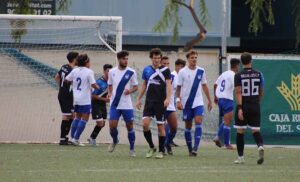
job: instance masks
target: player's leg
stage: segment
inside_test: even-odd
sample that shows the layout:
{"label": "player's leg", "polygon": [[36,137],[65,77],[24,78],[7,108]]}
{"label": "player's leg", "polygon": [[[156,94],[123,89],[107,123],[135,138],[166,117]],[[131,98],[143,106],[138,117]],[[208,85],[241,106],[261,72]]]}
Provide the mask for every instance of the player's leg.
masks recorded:
{"label": "player's leg", "polygon": [[133,109],[129,109],[131,110],[122,110],[122,115],[124,120],[126,124],[126,126],[128,133],[128,139],[130,146],[130,150],[129,154],[131,157],[135,157],[136,156],[135,153],[134,149],[135,139],[136,138],[135,135],[134,126],[133,128],[134,113]]}
{"label": "player's leg", "polygon": [[117,128],[119,119],[121,115],[121,111],[115,107],[110,107],[110,118],[109,122],[110,134],[113,140],[113,142],[109,145],[108,150],[108,152],[113,152],[115,148],[119,141],[118,136],[118,132]]}
{"label": "player's leg", "polygon": [[260,106],[258,105],[254,105],[250,107],[252,108],[250,109],[249,110],[250,114],[249,119],[249,125],[251,129],[252,135],[257,145],[259,154],[259,157],[257,161],[257,164],[262,164],[264,161],[264,154],[263,139],[260,130]]}
{"label": "player's leg", "polygon": [[146,102],[145,105],[143,112],[143,130],[144,136],[150,148],[146,155],[146,158],[151,158],[156,151],[156,149],[153,143],[151,130],[150,127],[149,128],[153,115],[153,110],[152,112],[153,107],[153,104],[148,102]]}
{"label": "player's leg", "polygon": [[231,126],[230,126],[232,118],[233,118],[233,114],[234,104],[232,100],[224,99],[223,109],[224,117],[224,122],[223,131],[225,148],[230,150],[234,149],[232,145],[230,143],[230,138]]}
{"label": "player's leg", "polygon": [[91,105],[82,105],[81,107],[80,105],[79,113],[81,113],[81,119],[78,124],[74,138],[75,138],[75,143],[76,141],[79,145],[83,145],[79,142],[80,137],[86,126],[87,121],[88,123],[90,113],[91,111]]}
{"label": "player's leg", "polygon": [[192,128],[192,122],[193,116],[192,109],[184,109],[183,112],[183,120],[185,123],[185,138],[187,146],[189,153],[190,156],[195,156],[192,153],[192,136],[191,132]]}
{"label": "player's leg", "polygon": [[175,111],[171,111],[167,116],[167,120],[170,130],[169,128],[169,132],[170,133],[166,134],[166,139],[165,144],[167,151],[167,152],[169,155],[173,155],[172,149],[170,143],[172,142],[176,135],[177,131],[177,118],[176,113]]}
{"label": "player's leg", "polygon": [[[247,127],[247,121],[245,120],[241,120],[238,117],[238,109],[236,109],[235,118],[235,123],[234,128],[238,129],[237,130],[236,139],[236,143],[238,156],[237,160],[234,161],[234,163],[239,164],[241,164],[245,162],[244,159],[244,134]],[[244,119],[245,119],[245,110],[244,112]]]}
{"label": "player's leg", "polygon": [[159,103],[156,103],[154,109],[153,107],[154,114],[156,118],[156,122],[158,130],[158,135],[159,147],[159,151],[157,155],[156,156],[157,159],[159,159],[163,158],[165,151],[165,143],[166,137],[164,125],[165,121],[164,116],[165,112],[165,108],[164,107],[163,102]]}
{"label": "player's leg", "polygon": [[62,145],[68,145],[68,138],[67,136],[70,130],[71,124],[73,120],[73,102],[70,98],[69,100],[67,99],[58,97],[59,102],[62,113],[61,131],[60,132],[60,140],[59,144]]}
{"label": "player's leg", "polygon": [[200,144],[200,142],[202,135],[202,122],[203,118],[204,108],[203,106],[199,106],[193,109],[194,114],[195,126],[194,141],[194,145],[192,153],[197,154],[198,149]]}
{"label": "player's leg", "polygon": [[[216,136],[214,137],[213,141],[215,142],[216,146],[221,147],[222,147],[222,145],[221,138],[223,137],[224,125],[224,121],[222,121],[217,130]],[[220,98],[218,101],[219,113],[222,118],[224,117],[223,108],[223,100]]]}
{"label": "player's leg", "polygon": [[92,146],[96,146],[96,139],[101,130],[105,125],[106,120],[107,116],[107,114],[106,107],[100,108],[102,107],[98,107],[95,103],[93,106],[92,104],[92,119],[96,121],[96,124],[92,132],[88,141]]}
{"label": "player's leg", "polygon": [[71,128],[71,139],[74,139],[76,131],[77,130],[78,124],[81,118],[81,114],[79,112],[79,105],[75,105],[74,109],[75,117],[72,123]]}

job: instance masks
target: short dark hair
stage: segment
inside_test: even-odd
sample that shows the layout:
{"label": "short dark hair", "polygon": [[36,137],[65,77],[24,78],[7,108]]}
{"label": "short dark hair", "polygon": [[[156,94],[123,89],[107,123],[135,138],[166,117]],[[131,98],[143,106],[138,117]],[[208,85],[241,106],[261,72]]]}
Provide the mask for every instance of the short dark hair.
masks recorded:
{"label": "short dark hair", "polygon": [[191,56],[189,55],[194,55],[194,54],[198,55],[198,54],[195,50],[191,50],[186,54],[186,58],[189,58]]}
{"label": "short dark hair", "polygon": [[162,57],[162,52],[160,48],[154,48],[150,50],[150,52],[149,57],[152,58],[153,58],[154,55],[160,55],[158,56]]}
{"label": "short dark hair", "polygon": [[83,67],[86,66],[86,65],[89,61],[89,56],[88,58],[87,54],[80,54],[77,58],[77,64],[79,67]]}
{"label": "short dark hair", "polygon": [[246,52],[242,53],[241,57],[241,61],[243,65],[247,65],[247,64],[251,63],[252,59],[252,57],[250,53]]}
{"label": "short dark hair", "polygon": [[125,58],[127,56],[129,56],[129,52],[125,50],[123,50],[117,53],[117,57],[118,59]]}
{"label": "short dark hair", "polygon": [[186,65],[186,61],[185,61],[181,59],[177,59],[175,62],[175,65],[182,65],[184,67]]}
{"label": "short dark hair", "polygon": [[240,64],[240,60],[236,58],[232,58],[230,61],[230,65],[232,69],[233,68],[239,65]]}
{"label": "short dark hair", "polygon": [[110,64],[104,64],[103,66],[103,70],[106,71],[107,69],[111,69],[113,66]]}
{"label": "short dark hair", "polygon": [[67,54],[67,58],[70,64],[71,63],[75,60],[73,59],[76,59],[78,57],[79,53],[77,52],[70,52]]}
{"label": "short dark hair", "polygon": [[170,58],[167,56],[162,56],[161,60],[168,60]]}

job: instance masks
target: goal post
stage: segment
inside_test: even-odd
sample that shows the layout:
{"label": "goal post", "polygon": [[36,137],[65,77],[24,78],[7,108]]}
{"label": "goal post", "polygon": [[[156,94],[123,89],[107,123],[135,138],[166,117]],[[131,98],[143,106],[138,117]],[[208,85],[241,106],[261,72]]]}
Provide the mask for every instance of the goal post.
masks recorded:
{"label": "goal post", "polygon": [[[66,56],[68,52],[73,51],[81,53],[87,53],[91,61],[91,68],[95,73],[97,79],[102,73],[102,66],[108,63],[114,65],[116,62],[116,52],[122,51],[122,17],[118,16],[72,16],[50,15],[16,15],[0,14],[0,104],[0,114],[2,118],[2,122],[0,122],[0,142],[43,143],[58,142],[61,119],[61,113],[57,97],[57,86],[54,79],[55,75],[62,65],[68,63]],[[89,122],[87,127],[93,127],[95,123]],[[101,141],[109,141],[109,135]]]}
{"label": "goal post", "polygon": [[[15,20],[32,21],[34,20],[63,21],[77,22],[84,21],[99,22],[98,33],[97,31],[99,40],[108,47],[111,51],[115,53],[122,50],[122,17],[118,16],[77,16],[57,15],[20,15],[4,14],[0,14],[0,20]],[[115,22],[115,35],[116,39],[115,40],[115,48],[112,48],[104,39],[101,34],[101,30],[100,27],[102,22]]]}

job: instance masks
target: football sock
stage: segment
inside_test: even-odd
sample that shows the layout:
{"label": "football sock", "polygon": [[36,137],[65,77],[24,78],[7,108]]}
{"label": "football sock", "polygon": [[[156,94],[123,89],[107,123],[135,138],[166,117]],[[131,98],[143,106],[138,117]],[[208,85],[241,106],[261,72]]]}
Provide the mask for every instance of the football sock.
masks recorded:
{"label": "football sock", "polygon": [[144,131],[144,136],[146,140],[149,145],[150,148],[154,148],[154,145],[152,139],[152,135],[151,130],[147,131]]}
{"label": "football sock", "polygon": [[80,120],[78,124],[77,129],[75,135],[75,139],[78,140],[79,140],[80,136],[85,128],[87,121],[83,120]]}
{"label": "football sock", "polygon": [[171,140],[172,142],[175,137],[177,132],[175,129],[175,131],[171,131],[167,134],[166,135],[165,145],[169,145],[171,142]]}
{"label": "football sock", "polygon": [[129,129],[128,132],[128,138],[130,145],[130,150],[134,150],[135,136],[135,132],[133,128],[131,129]]}
{"label": "football sock", "polygon": [[94,129],[92,133],[91,132],[90,138],[95,139],[96,139],[98,135],[102,128],[97,125],[94,127]]}
{"label": "football sock", "polygon": [[186,142],[189,152],[193,151],[192,150],[192,140],[191,129],[185,129],[185,138]]}
{"label": "football sock", "polygon": [[201,124],[195,124],[195,128],[194,139],[194,148],[192,148],[196,151],[197,151],[199,146],[202,134],[202,128]]}
{"label": "football sock", "polygon": [[110,130],[110,134],[113,139],[113,143],[116,144],[118,143],[118,132],[117,128],[111,128]]}
{"label": "football sock", "polygon": [[62,140],[66,139],[66,135],[67,135],[66,131],[69,121],[67,120],[62,120],[61,125],[61,132],[60,136],[61,140]]}
{"label": "football sock", "polygon": [[223,134],[224,129],[223,131],[224,128],[224,122],[222,122],[219,127],[217,133],[217,135],[220,139]]}
{"label": "football sock", "polygon": [[76,118],[75,118],[72,123],[71,128],[71,138],[74,138],[75,137],[75,133],[77,129],[78,124],[80,120]]}
{"label": "football sock", "polygon": [[66,131],[66,135],[68,135],[71,128],[71,127],[73,120],[74,119],[69,119],[69,122],[67,124]]}
{"label": "football sock", "polygon": [[164,126],[165,127],[165,131],[166,137],[170,132],[169,124],[167,122]]}
{"label": "football sock", "polygon": [[165,152],[165,144],[164,146],[165,142],[165,138],[167,137],[163,136],[159,136],[159,152]]}
{"label": "football sock", "polygon": [[231,129],[230,126],[223,125],[225,126],[223,126],[224,130],[224,143],[227,147],[229,145],[230,141],[230,133]]}
{"label": "football sock", "polygon": [[238,156],[243,156],[244,152],[244,134],[237,133],[236,142],[238,154]]}
{"label": "football sock", "polygon": [[260,132],[255,132],[252,134],[256,143],[258,147],[263,146],[263,140]]}

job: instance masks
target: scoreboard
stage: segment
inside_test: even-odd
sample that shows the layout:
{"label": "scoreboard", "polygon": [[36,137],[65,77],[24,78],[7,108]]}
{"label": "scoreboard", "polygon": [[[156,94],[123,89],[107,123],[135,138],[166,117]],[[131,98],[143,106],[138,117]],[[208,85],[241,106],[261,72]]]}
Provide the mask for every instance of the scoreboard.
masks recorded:
{"label": "scoreboard", "polygon": [[[30,0],[29,5],[30,9],[34,10],[33,11],[33,14],[38,15],[55,15],[56,11],[56,0]],[[16,9],[23,5],[22,4],[16,1],[10,0],[1,0],[0,5],[0,10],[1,14],[15,14]]]}

